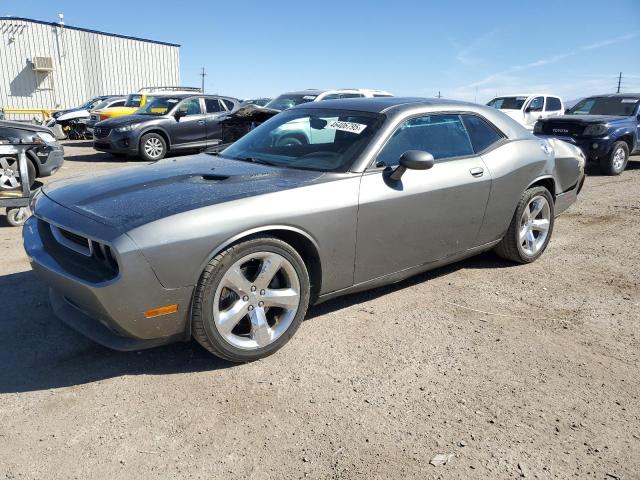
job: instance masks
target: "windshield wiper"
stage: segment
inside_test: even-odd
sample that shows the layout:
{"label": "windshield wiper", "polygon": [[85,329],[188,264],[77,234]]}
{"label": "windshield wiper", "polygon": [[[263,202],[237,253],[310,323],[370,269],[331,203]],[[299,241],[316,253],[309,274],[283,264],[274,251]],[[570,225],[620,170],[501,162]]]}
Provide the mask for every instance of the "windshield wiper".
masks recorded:
{"label": "windshield wiper", "polygon": [[254,157],[245,157],[241,158],[235,157],[230,157],[231,159],[247,162],[266,165],[279,167],[283,165],[273,162],[271,162],[267,160],[261,159]]}

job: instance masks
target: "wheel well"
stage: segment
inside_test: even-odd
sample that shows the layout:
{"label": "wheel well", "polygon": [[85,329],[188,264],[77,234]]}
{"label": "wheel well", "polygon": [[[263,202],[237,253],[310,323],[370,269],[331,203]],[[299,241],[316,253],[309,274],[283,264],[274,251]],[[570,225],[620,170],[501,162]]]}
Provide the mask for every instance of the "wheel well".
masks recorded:
{"label": "wheel well", "polygon": [[31,150],[27,150],[26,152],[28,160],[33,164],[36,173],[36,177],[40,177],[40,166],[36,156]]}
{"label": "wheel well", "polygon": [[628,146],[629,152],[630,154],[633,150],[633,136],[630,134],[626,134],[619,138],[618,141],[624,141]]}
{"label": "wheel well", "polygon": [[171,145],[169,138],[165,132],[161,130],[157,129],[150,129],[152,130],[145,131],[140,137],[139,143],[140,142],[141,142],[143,136],[147,134],[154,133],[160,135],[165,141],[168,149]]}
{"label": "wheel well", "polygon": [[278,229],[264,231],[238,239],[233,243],[235,244],[246,241],[248,238],[263,237],[263,236],[274,237],[287,243],[299,253],[304,262],[310,277],[311,295],[311,303],[313,303],[318,296],[320,291],[322,279],[322,272],[319,254],[313,242],[304,235],[295,231]]}
{"label": "wheel well", "polygon": [[547,189],[551,194],[554,199],[555,199],[555,183],[553,179],[551,178],[545,178],[538,180],[529,186],[528,188],[536,187],[537,186],[541,186]]}

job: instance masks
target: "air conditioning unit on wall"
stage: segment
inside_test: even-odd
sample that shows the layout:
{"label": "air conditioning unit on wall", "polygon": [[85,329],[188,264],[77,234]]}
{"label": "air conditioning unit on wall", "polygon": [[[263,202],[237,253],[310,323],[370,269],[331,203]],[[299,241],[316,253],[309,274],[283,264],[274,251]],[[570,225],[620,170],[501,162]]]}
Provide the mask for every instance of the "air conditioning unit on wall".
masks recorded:
{"label": "air conditioning unit on wall", "polygon": [[33,71],[40,72],[51,72],[54,70],[53,65],[53,61],[51,57],[33,57],[31,62],[32,64]]}

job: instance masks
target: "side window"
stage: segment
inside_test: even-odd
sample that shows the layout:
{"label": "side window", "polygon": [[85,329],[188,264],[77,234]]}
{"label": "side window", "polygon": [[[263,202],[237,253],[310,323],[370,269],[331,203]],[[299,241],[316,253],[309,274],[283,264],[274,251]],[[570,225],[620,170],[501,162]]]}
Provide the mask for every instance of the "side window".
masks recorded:
{"label": "side window", "polygon": [[479,153],[485,150],[494,144],[500,142],[504,137],[489,122],[475,115],[462,115],[463,121],[468,133],[475,153]]}
{"label": "side window", "polygon": [[179,106],[179,110],[187,115],[194,115],[201,114],[200,99],[198,98],[191,98],[183,101]]}
{"label": "side window", "polygon": [[329,100],[338,99],[340,98],[339,94],[329,94],[322,98],[322,100]]}
{"label": "side window", "polygon": [[397,165],[401,155],[408,150],[419,150],[431,153],[435,159],[453,158],[470,155],[474,153],[468,134],[459,116],[441,114],[443,115],[431,115],[413,118],[406,121],[399,126],[378,155],[377,160],[378,165],[382,162],[385,166],[392,166]]}
{"label": "side window", "polygon": [[223,99],[219,101],[225,106],[226,110],[231,111],[233,110],[235,106],[234,102],[230,100]]}
{"label": "side window", "polygon": [[207,113],[218,113],[216,112],[224,111],[224,109],[221,105],[218,99],[205,98],[205,105]]}
{"label": "side window", "polygon": [[125,100],[120,100],[112,103],[109,107],[109,108],[118,107],[123,107],[125,104]]}
{"label": "side window", "polygon": [[536,97],[529,103],[528,110],[531,112],[540,112],[543,110],[544,102],[544,97]]}
{"label": "side window", "polygon": [[348,98],[361,98],[365,96],[363,94],[355,93],[344,93],[339,95],[339,98],[343,99]]}
{"label": "side window", "polygon": [[547,97],[547,103],[545,107],[545,111],[557,111],[561,110],[561,103],[559,99],[555,97]]}

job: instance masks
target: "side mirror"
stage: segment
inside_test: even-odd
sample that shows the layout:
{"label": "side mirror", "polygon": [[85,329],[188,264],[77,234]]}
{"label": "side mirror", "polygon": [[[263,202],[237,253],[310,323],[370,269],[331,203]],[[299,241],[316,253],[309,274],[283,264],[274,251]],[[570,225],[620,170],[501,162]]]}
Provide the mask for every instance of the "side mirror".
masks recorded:
{"label": "side mirror", "polygon": [[565,108],[564,114],[566,115],[570,114],[570,110],[568,107],[566,110]]}
{"label": "side mirror", "polygon": [[174,114],[174,119],[175,117],[176,121],[179,121],[181,118],[186,116],[186,111],[178,109]]}
{"label": "side mirror", "polygon": [[531,106],[527,106],[524,111],[526,113],[530,113],[532,111],[532,107]]}
{"label": "side mirror", "polygon": [[425,151],[413,150],[407,150],[400,158],[398,167],[391,173],[390,178],[395,181],[400,180],[407,169],[416,170],[426,170],[432,168],[434,164],[434,160],[433,155]]}

